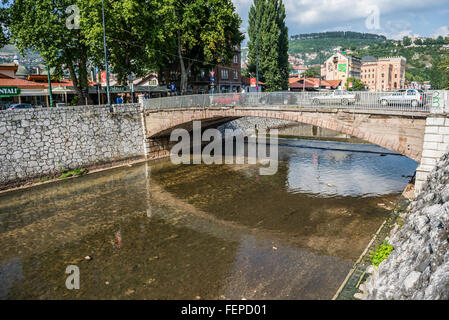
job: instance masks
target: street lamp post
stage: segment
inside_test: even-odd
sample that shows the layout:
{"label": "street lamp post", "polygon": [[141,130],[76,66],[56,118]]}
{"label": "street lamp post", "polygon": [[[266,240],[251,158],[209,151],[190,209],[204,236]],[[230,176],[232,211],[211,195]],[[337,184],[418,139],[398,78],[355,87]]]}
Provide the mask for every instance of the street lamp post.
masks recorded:
{"label": "street lamp post", "polygon": [[54,107],[53,106],[52,89],[51,81],[50,68],[47,62],[47,72],[48,78],[49,92],[49,96],[50,108]]}
{"label": "street lamp post", "polygon": [[107,94],[107,99],[108,105],[111,105],[110,89],[109,74],[108,57],[107,53],[106,34],[105,22],[104,5],[104,0],[102,0],[102,9],[103,29],[103,40],[104,44],[105,64],[106,74]]}
{"label": "street lamp post", "polygon": [[259,16],[259,8],[257,4],[256,7],[256,26],[257,24],[256,33],[256,84],[257,92],[259,92],[259,74],[258,69],[259,65],[258,52],[258,34]]}

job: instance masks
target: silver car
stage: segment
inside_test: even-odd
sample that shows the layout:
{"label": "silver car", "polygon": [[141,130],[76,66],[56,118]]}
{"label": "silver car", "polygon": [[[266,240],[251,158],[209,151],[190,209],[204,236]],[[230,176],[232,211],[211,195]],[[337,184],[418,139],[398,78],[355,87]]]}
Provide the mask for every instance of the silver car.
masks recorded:
{"label": "silver car", "polygon": [[336,90],[325,94],[319,95],[312,98],[312,104],[316,105],[323,104],[329,105],[330,104],[340,104],[344,105],[353,104],[357,101],[357,96],[354,94],[350,92],[342,90]]}
{"label": "silver car", "polygon": [[424,97],[422,90],[414,89],[410,89],[402,91],[394,92],[388,95],[382,96],[378,99],[379,103],[384,106],[393,105],[405,105],[415,107],[423,105]]}

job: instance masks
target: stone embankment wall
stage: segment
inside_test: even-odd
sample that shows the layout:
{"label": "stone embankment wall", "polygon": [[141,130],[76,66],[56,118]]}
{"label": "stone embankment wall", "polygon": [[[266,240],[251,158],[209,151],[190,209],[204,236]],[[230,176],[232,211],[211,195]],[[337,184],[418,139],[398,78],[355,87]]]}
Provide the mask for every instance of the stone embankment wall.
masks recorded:
{"label": "stone embankment wall", "polygon": [[113,106],[113,112],[107,107],[90,106],[10,111],[0,111],[0,184],[5,184],[26,179],[54,174],[60,172],[63,168],[72,169],[89,166],[101,163],[125,159],[145,155],[143,122],[141,118],[141,106],[136,103],[127,105]]}
{"label": "stone embankment wall", "polygon": [[406,217],[404,225],[398,231],[394,231],[389,243],[394,246],[394,250],[387,259],[383,261],[367,282],[359,287],[363,292],[361,297],[365,299],[449,299],[449,153],[443,156],[428,176],[419,195],[409,208],[410,212]]}

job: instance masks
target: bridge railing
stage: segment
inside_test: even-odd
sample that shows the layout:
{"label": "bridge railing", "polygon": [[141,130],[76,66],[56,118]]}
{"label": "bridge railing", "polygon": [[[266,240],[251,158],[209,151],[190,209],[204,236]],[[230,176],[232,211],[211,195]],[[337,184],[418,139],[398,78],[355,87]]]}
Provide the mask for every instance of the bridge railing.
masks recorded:
{"label": "bridge railing", "polygon": [[374,92],[356,91],[352,92],[342,91],[331,91],[327,92],[276,92],[213,94],[176,96],[143,100],[143,105],[145,109],[158,109],[175,108],[198,107],[227,107],[231,106],[253,108],[279,108],[283,107],[290,108],[304,108],[311,107],[315,108],[324,107],[356,109],[366,109],[368,110],[377,109],[397,111],[412,111],[429,112],[432,104],[433,91],[426,91],[420,95],[407,95],[403,93],[395,92]]}

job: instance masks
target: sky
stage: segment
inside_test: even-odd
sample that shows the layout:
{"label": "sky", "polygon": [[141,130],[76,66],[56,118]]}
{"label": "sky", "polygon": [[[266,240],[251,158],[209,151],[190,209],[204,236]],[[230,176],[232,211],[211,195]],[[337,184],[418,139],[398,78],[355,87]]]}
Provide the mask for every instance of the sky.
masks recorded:
{"label": "sky", "polygon": [[[405,36],[412,36],[417,35],[426,37],[449,36],[449,0],[326,0],[283,0],[286,8],[286,22],[290,35],[305,33],[332,31],[352,31],[373,33],[385,35],[389,39],[401,39]],[[243,21],[242,26],[242,31],[246,31],[248,26],[248,11],[254,0],[232,0]]]}

